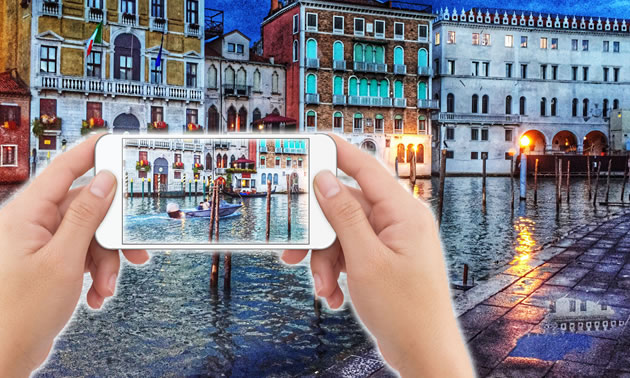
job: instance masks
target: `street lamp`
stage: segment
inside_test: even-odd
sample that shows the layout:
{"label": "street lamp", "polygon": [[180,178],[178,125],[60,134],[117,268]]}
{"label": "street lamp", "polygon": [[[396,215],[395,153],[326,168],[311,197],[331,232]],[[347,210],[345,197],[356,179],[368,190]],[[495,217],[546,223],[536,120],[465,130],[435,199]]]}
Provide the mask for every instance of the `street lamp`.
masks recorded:
{"label": "street lamp", "polygon": [[531,142],[530,138],[524,134],[520,140],[521,151],[520,168],[520,200],[526,200],[527,168],[527,156],[526,152]]}

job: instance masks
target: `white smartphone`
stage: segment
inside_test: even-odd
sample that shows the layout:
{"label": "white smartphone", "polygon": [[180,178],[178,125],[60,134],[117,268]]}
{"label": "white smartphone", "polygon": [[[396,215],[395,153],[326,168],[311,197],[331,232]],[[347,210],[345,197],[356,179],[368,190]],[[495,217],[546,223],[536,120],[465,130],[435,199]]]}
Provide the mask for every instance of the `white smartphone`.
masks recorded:
{"label": "white smartphone", "polygon": [[95,150],[95,173],[106,169],[116,175],[118,184],[113,202],[104,220],[96,232],[96,240],[106,249],[180,249],[193,250],[216,249],[320,249],[328,247],[334,242],[336,235],[320,208],[313,191],[313,179],[319,171],[329,170],[336,174],[337,158],[335,141],[326,134],[277,134],[269,135],[251,134],[209,135],[160,135],[155,133],[144,135],[105,135],[98,140]]}

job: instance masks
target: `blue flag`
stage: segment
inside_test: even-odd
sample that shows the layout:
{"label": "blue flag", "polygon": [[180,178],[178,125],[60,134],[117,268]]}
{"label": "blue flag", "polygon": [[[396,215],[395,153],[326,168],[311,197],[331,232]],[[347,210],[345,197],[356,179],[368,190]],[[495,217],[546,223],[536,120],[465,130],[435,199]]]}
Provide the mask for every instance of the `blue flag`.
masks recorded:
{"label": "blue flag", "polygon": [[163,48],[163,44],[164,34],[162,34],[161,42],[160,47],[157,58],[156,59],[155,67],[156,69],[161,66],[162,52]]}

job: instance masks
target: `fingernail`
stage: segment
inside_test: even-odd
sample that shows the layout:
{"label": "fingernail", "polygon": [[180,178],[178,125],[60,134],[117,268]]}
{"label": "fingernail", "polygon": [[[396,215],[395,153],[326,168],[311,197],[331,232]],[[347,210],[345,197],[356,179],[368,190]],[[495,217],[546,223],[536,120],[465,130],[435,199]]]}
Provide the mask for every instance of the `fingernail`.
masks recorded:
{"label": "fingernail", "polygon": [[101,171],[94,177],[91,183],[90,188],[91,193],[100,198],[106,197],[111,191],[115,183],[115,179],[113,175],[109,172],[105,171]]}
{"label": "fingernail", "polygon": [[321,172],[316,176],[315,180],[315,184],[318,190],[323,194],[325,198],[330,198],[339,193],[340,187],[337,178],[329,171],[326,170]]}
{"label": "fingernail", "polygon": [[113,295],[115,290],[116,283],[117,277],[117,273],[116,275],[115,273],[111,275],[108,282],[108,288],[110,291],[111,295]]}
{"label": "fingernail", "polygon": [[321,278],[318,274],[314,274],[313,277],[315,289],[316,294],[320,294],[319,293],[321,290],[322,286],[322,282]]}
{"label": "fingernail", "polygon": [[100,309],[101,308],[103,304],[104,298],[99,296],[96,300],[96,309]]}

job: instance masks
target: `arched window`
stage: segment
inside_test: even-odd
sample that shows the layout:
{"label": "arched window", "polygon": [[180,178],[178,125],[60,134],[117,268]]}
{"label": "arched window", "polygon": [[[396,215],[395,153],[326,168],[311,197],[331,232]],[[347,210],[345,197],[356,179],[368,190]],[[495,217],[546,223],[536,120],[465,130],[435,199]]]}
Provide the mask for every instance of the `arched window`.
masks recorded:
{"label": "arched window", "polygon": [[488,114],[489,112],[489,97],[488,95],[484,95],[482,98],[482,113],[484,114]]}
{"label": "arched window", "polygon": [[427,86],[425,82],[422,81],[418,83],[418,99],[425,100],[423,99],[427,99]]}
{"label": "arched window", "polygon": [[374,50],[374,56],[375,54],[374,61],[375,63],[380,64],[384,64],[385,59],[384,56],[384,47],[382,46],[376,46]]}
{"label": "arched window", "polygon": [[272,74],[272,94],[276,94],[279,93],[279,75],[274,71]]}
{"label": "arched window", "polygon": [[207,76],[208,76],[207,80],[208,84],[208,88],[212,89],[216,89],[217,87],[217,70],[215,66],[211,65],[208,69]]}
{"label": "arched window", "polygon": [[526,115],[526,99],[523,95],[519,100],[519,114],[522,115]]}
{"label": "arched window", "polygon": [[348,88],[348,92],[349,96],[357,96],[358,94],[358,81],[356,77],[351,77],[349,80]]}
{"label": "arched window", "polygon": [[412,155],[414,152],[414,146],[413,144],[409,144],[407,147],[407,158],[406,162],[411,162]]}
{"label": "arched window", "polygon": [[575,97],[572,101],[572,115],[573,117],[577,117],[578,115],[578,99],[576,98]]}
{"label": "arched window", "polygon": [[266,184],[267,183],[266,179],[267,180],[266,174],[264,172],[261,176],[261,182],[262,184]]}
{"label": "arched window", "polygon": [[335,112],[333,116],[333,130],[338,131],[343,131],[343,114],[340,112]]}
{"label": "arched window", "polygon": [[403,98],[403,82],[399,80],[396,80],[394,83],[394,97],[397,98]]}
{"label": "arched window", "polygon": [[307,128],[312,129],[316,129],[317,125],[317,115],[315,111],[311,110],[309,110],[306,114],[306,124]]}
{"label": "arched window", "polygon": [[236,127],[237,120],[236,109],[232,106],[231,105],[229,109],[228,107],[227,117],[228,127],[228,131],[232,132],[237,130]]}
{"label": "arched window", "polygon": [[416,159],[416,163],[423,164],[424,162],[424,145],[422,144],[418,144],[417,146]]}
{"label": "arched window", "polygon": [[364,54],[365,62],[369,63],[373,63],[374,61],[374,50],[372,46],[368,45],[364,48],[365,53]]}
{"label": "arched window", "polygon": [[299,60],[299,45],[297,40],[294,40],[293,45],[293,60],[294,62]]}
{"label": "arched window", "polygon": [[207,153],[205,159],[205,169],[212,169],[212,157],[210,153]]}
{"label": "arched window", "polygon": [[373,79],[371,81],[370,79],[369,90],[369,95],[372,97],[378,97],[379,94],[378,81],[379,80]]}
{"label": "arched window", "polygon": [[224,154],[222,160],[222,168],[228,168],[228,159],[227,154]]}
{"label": "arched window", "polygon": [[364,62],[364,58],[363,45],[359,44],[355,44],[354,47],[354,61],[357,62]]}
{"label": "arched window", "polygon": [[255,125],[256,123],[256,122],[262,118],[262,114],[260,110],[257,108],[255,108],[252,114],[252,121]]}
{"label": "arched window", "polygon": [[355,113],[353,119],[353,132],[362,132],[363,130],[363,115],[360,113]]}
{"label": "arched window", "polygon": [[402,47],[400,46],[396,46],[394,49],[394,64],[397,65],[403,65],[404,63],[404,51]]}
{"label": "arched window", "polygon": [[546,98],[544,97],[542,97],[540,103],[540,115],[542,116],[546,116]]}
{"label": "arched window", "polygon": [[222,163],[223,165],[223,160],[220,154],[217,154],[216,159],[216,168],[223,168]]}
{"label": "arched window", "polygon": [[512,96],[508,95],[507,97],[506,95],[505,106],[505,114],[509,115],[512,114]]}
{"label": "arched window", "polygon": [[273,112],[272,110],[272,114],[276,115],[280,115],[280,113],[278,109],[277,108],[274,108]]}
{"label": "arched window", "polygon": [[236,83],[238,87],[239,91],[245,88],[247,83],[247,75],[245,70],[242,66],[237,72],[236,77]]}
{"label": "arched window", "polygon": [[380,97],[384,98],[388,98],[389,96],[389,81],[385,80],[387,79],[382,79],[380,83],[380,87],[379,91],[380,93]]}
{"label": "arched window", "polygon": [[428,65],[428,54],[426,49],[422,48],[418,50],[418,66],[421,67],[427,67]]}
{"label": "arched window", "polygon": [[278,175],[276,172],[273,177],[273,183],[274,185],[278,185]]}
{"label": "arched window", "polygon": [[405,160],[405,148],[404,144],[401,143],[397,145],[397,160],[399,163],[403,163]]}
{"label": "arched window", "polygon": [[253,90],[256,91],[260,92],[261,90],[261,74],[259,70],[257,69],[256,69],[253,76]]}
{"label": "arched window", "polygon": [[583,102],[583,109],[582,114],[583,112],[583,117],[587,117],[588,116],[589,106],[589,101],[588,99],[584,99]]}
{"label": "arched window", "polygon": [[333,60],[336,61],[344,61],[344,46],[342,42],[340,41],[336,41],[333,45]]}
{"label": "arched window", "polygon": [[426,129],[427,131],[426,124],[426,118],[424,115],[420,115],[418,118],[418,128],[417,133],[420,134],[426,134]]}
{"label": "arched window", "polygon": [[604,99],[603,102],[603,117],[608,117],[609,109],[609,101],[608,99]]}
{"label": "arched window", "polygon": [[454,113],[455,111],[455,99],[454,94],[450,93],[447,96],[447,112],[450,113]]}
{"label": "arched window", "polygon": [[239,111],[237,125],[237,131],[243,132],[247,132],[248,126],[247,117],[248,119],[248,113],[245,107],[241,107]]}
{"label": "arched window", "polygon": [[557,98],[552,98],[551,101],[551,116],[557,116]]}
{"label": "arched window", "polygon": [[479,112],[478,108],[479,104],[479,97],[477,94],[473,94],[475,95],[472,95],[471,104],[471,113],[475,114]]}
{"label": "arched window", "polygon": [[359,89],[359,96],[368,96],[368,83],[367,79],[363,78],[360,80]]}
{"label": "arched window", "polygon": [[308,94],[316,94],[317,92],[317,79],[316,75],[311,73],[307,75],[307,79],[306,92]]}
{"label": "arched window", "polygon": [[235,167],[235,163],[236,159],[235,155],[232,154],[230,157],[230,162],[229,167],[233,168]]}
{"label": "arched window", "polygon": [[614,110],[619,109],[619,101],[618,99],[614,99],[613,102],[613,108]]}
{"label": "arched window", "polygon": [[129,80],[139,81],[141,74],[141,44],[137,37],[132,34],[125,33],[118,35],[114,41],[114,79]]}
{"label": "arched window", "polygon": [[227,86],[234,87],[235,83],[235,72],[232,67],[227,67],[225,70],[225,83]]}
{"label": "arched window", "polygon": [[306,58],[309,59],[317,59],[317,41],[314,39],[310,39],[307,41],[306,48]]}
{"label": "arched window", "polygon": [[208,128],[209,132],[218,132],[219,130],[219,114],[216,107],[213,105],[209,108],[208,113]]}
{"label": "arched window", "polygon": [[333,94],[336,95],[343,95],[343,78],[340,76],[335,76],[333,80]]}

